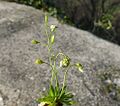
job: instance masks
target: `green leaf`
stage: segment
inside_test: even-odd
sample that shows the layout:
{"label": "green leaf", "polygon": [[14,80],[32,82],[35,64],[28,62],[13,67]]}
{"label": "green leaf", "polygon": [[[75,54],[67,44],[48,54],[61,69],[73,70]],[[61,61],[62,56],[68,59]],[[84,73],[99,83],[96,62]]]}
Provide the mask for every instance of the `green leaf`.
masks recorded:
{"label": "green leaf", "polygon": [[106,29],[108,30],[112,28],[112,25],[110,20],[108,20],[108,25]]}
{"label": "green leaf", "polygon": [[75,101],[71,100],[65,100],[61,102],[67,105],[72,105],[76,103]]}
{"label": "green leaf", "polygon": [[73,98],[74,95],[70,92],[66,93],[65,93],[64,97],[67,99]]}
{"label": "green leaf", "polygon": [[40,64],[40,65],[44,63],[41,59],[36,59],[35,64]]}
{"label": "green leaf", "polygon": [[55,95],[55,91],[53,86],[51,85],[50,84],[49,96],[54,97]]}
{"label": "green leaf", "polygon": [[67,87],[65,86],[62,91],[62,88],[60,91],[60,97],[59,97],[61,100],[65,98],[64,97],[66,90]]}
{"label": "green leaf", "polygon": [[55,41],[55,36],[53,34],[50,39],[52,45]]}
{"label": "green leaf", "polygon": [[32,40],[31,43],[34,44],[39,44],[40,42],[36,40]]}
{"label": "green leaf", "polygon": [[50,96],[46,96],[42,98],[39,98],[36,100],[38,103],[43,102],[48,102],[49,103],[54,101],[54,98]]}
{"label": "green leaf", "polygon": [[58,82],[55,88],[55,96],[59,96],[60,95],[60,91],[59,84]]}
{"label": "green leaf", "polygon": [[[64,95],[63,93],[60,99],[60,101],[66,104],[72,100],[72,99],[74,95],[71,93],[69,92],[65,93],[64,91]],[[71,103],[69,103],[69,104],[70,104]]]}

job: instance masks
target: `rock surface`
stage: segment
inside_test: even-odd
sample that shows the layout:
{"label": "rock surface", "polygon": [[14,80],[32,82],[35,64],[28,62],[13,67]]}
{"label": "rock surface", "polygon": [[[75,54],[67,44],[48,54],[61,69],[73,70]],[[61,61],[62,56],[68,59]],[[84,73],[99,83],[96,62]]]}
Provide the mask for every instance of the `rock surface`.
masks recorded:
{"label": "rock surface", "polygon": [[[44,36],[44,14],[43,12],[27,6],[21,5],[15,3],[11,3],[0,1],[0,106],[37,106],[35,99],[39,97],[44,91],[48,86],[49,79],[50,73],[46,65],[39,66],[34,64],[35,59],[41,57],[39,58],[47,59],[47,51],[44,47],[33,45],[30,43],[32,39],[42,39]],[[106,94],[106,96],[101,90],[101,80],[99,76],[104,72],[111,71],[111,73],[114,73],[114,70],[120,73],[120,47],[101,39],[96,37],[90,33],[65,25],[61,25],[56,19],[49,17],[49,24],[56,24],[58,27],[56,38],[56,45],[53,47],[58,51],[62,51],[66,54],[71,57],[73,61],[80,61],[84,66],[84,73],[82,74],[78,72],[74,69],[74,70],[69,71],[69,75],[68,80],[69,88],[75,95],[75,99],[79,102],[74,106],[119,106],[120,102],[112,99]]]}

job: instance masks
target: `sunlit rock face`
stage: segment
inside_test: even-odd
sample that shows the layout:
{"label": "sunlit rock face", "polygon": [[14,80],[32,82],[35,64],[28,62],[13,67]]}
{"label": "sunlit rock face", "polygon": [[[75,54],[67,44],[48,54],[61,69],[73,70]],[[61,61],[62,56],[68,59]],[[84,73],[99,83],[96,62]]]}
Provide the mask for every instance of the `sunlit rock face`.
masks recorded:
{"label": "sunlit rock face", "polygon": [[[47,59],[48,56],[47,49],[39,45],[32,45],[31,42],[32,39],[37,39],[37,40],[45,38],[44,29],[44,13],[31,7],[26,6],[8,2],[0,1],[0,106],[38,106],[35,100],[44,92],[48,89],[48,85],[50,80],[50,76],[51,76],[49,68],[45,65],[35,65],[34,62],[37,58]],[[101,75],[109,70],[113,73],[115,72],[120,73],[120,57],[120,47],[104,40],[96,37],[96,36],[88,32],[76,29],[76,28],[63,24],[63,25],[59,23],[55,18],[49,17],[49,24],[57,25],[58,26],[55,38],[55,42],[54,49],[57,51],[62,51],[70,57],[72,62],[77,61],[82,63],[84,67],[84,73],[80,73],[73,69],[69,71],[68,76],[68,87],[70,91],[72,91],[75,96],[75,100],[78,102],[75,106],[119,106],[119,101],[112,99],[109,95],[109,93],[104,93],[102,88],[105,82],[101,80]],[[113,77],[113,82],[119,85],[119,77]],[[60,80],[62,83],[63,74],[60,70]],[[104,80],[107,81],[111,81],[108,79]]]}

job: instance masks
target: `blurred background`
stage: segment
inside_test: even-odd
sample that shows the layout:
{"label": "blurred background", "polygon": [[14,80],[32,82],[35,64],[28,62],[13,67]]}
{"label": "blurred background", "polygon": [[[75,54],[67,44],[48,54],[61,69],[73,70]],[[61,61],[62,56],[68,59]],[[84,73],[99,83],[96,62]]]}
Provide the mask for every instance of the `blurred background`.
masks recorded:
{"label": "blurred background", "polygon": [[23,4],[29,5],[34,7],[38,9],[43,9],[44,11],[48,11],[50,15],[56,17],[62,23],[66,23],[81,29],[89,31],[102,38],[108,40],[117,44],[120,45],[120,0],[6,0],[9,1],[14,1]]}

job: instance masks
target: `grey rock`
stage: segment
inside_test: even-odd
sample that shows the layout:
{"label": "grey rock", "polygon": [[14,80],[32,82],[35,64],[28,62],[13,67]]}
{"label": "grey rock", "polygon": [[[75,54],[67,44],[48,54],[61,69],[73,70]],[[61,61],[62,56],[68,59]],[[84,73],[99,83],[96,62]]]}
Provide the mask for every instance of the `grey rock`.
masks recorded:
{"label": "grey rock", "polygon": [[115,84],[120,87],[120,78],[116,78],[115,80],[114,78],[114,84]]}
{"label": "grey rock", "polygon": [[[40,40],[44,38],[44,14],[43,12],[27,6],[21,5],[15,3],[11,3],[0,1],[0,94],[3,100],[4,106],[36,106],[37,104],[35,101],[48,87],[50,75],[50,70],[49,72],[48,66],[44,65],[39,66],[34,64],[35,59],[38,58],[47,59],[48,56],[47,51],[45,48],[38,45],[33,45],[30,43],[32,39],[40,39]],[[78,102],[77,106],[119,106],[120,103],[115,101],[108,97],[108,95],[104,95],[100,92],[101,86],[101,82],[99,76],[104,72],[111,70],[112,73],[114,70],[118,70],[118,73],[120,73],[120,47],[97,37],[88,32],[77,29],[73,27],[67,25],[61,24],[54,18],[50,17],[49,20],[49,24],[54,24],[58,26],[58,28],[54,48],[57,51],[62,51],[69,56],[70,56],[73,62],[75,61],[79,62],[79,61],[83,64],[84,68],[84,72],[83,74],[74,69],[70,70],[68,76],[68,88],[75,94],[75,98]],[[59,80],[62,81],[62,73]]]}
{"label": "grey rock", "polygon": [[109,84],[113,83],[112,82],[112,81],[108,79],[104,81],[104,83]]}
{"label": "grey rock", "polygon": [[3,103],[3,99],[0,95],[0,106],[1,106],[5,105]]}

